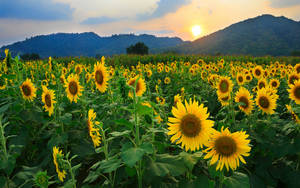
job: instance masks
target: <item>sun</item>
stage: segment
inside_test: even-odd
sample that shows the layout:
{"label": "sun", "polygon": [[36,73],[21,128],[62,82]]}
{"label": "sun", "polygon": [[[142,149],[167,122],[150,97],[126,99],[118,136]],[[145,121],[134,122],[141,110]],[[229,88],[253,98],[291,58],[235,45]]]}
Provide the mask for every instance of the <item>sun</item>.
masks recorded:
{"label": "sun", "polygon": [[197,37],[201,34],[202,30],[200,26],[201,25],[194,25],[191,30],[193,35],[195,36],[193,37]]}

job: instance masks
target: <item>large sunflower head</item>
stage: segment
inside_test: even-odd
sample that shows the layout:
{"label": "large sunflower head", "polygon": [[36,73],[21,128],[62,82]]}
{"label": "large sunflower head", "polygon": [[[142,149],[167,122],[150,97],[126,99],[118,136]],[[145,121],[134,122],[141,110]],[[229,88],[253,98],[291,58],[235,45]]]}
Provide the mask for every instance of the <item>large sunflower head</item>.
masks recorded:
{"label": "large sunflower head", "polygon": [[[135,90],[136,96],[142,96],[143,94],[146,90],[146,86],[145,82],[143,78],[138,76],[134,76],[136,77],[130,79],[127,83],[129,85],[133,87],[135,86]],[[133,94],[131,90],[129,93],[130,98],[131,97],[133,97]],[[138,79],[137,84],[136,82],[137,78]],[[134,85],[136,84],[136,86]]]}
{"label": "large sunflower head", "polygon": [[298,74],[300,74],[300,63],[299,63],[295,65],[294,68],[295,72]]}
{"label": "large sunflower head", "polygon": [[295,84],[291,84],[289,85],[290,89],[288,89],[289,94],[289,98],[295,101],[297,103],[295,104],[300,104],[300,80],[297,80],[293,83]]}
{"label": "large sunflower head", "polygon": [[96,115],[96,114],[93,109],[90,109],[88,112],[88,117],[87,124],[89,132],[90,137],[91,137],[95,148],[99,146],[101,142],[101,139],[99,131],[100,131],[98,127],[97,126],[101,123],[97,121],[95,121]]}
{"label": "large sunflower head", "polygon": [[250,82],[253,78],[251,74],[246,74],[245,78],[247,82]]}
{"label": "large sunflower head", "polygon": [[48,111],[49,112],[49,116],[51,116],[53,112],[54,108],[54,104],[56,103],[55,99],[55,95],[54,90],[51,90],[46,87],[47,86],[42,86],[43,91],[42,96],[42,102],[44,103],[44,107],[46,112]]}
{"label": "large sunflower head", "polygon": [[267,80],[265,79],[260,79],[258,82],[257,86],[259,90],[260,89],[265,88],[267,85]]}
{"label": "large sunflower head", "polygon": [[222,132],[215,131],[208,143],[207,146],[209,147],[204,151],[207,153],[204,158],[205,159],[211,158],[210,165],[212,165],[218,162],[216,169],[217,170],[222,170],[225,165],[226,168],[228,172],[229,169],[235,170],[238,166],[239,168],[239,161],[240,161],[245,164],[247,164],[246,163],[243,157],[245,156],[249,156],[249,153],[251,149],[250,145],[249,147],[250,139],[246,139],[250,136],[245,133],[247,132],[242,131],[231,133],[230,132],[227,127],[224,131],[223,127],[222,126],[221,131]]}
{"label": "large sunflower head", "polygon": [[97,62],[98,63],[94,65],[94,78],[97,89],[102,93],[104,93],[106,91],[109,78],[109,74],[104,64],[104,62],[101,63]]}
{"label": "large sunflower head", "polygon": [[244,74],[240,73],[238,73],[236,77],[236,78],[238,85],[243,85],[245,81],[245,79]]}
{"label": "large sunflower head", "polygon": [[232,82],[229,77],[225,76],[221,76],[223,77],[219,77],[219,78],[217,86],[217,94],[220,96],[225,96],[229,94],[232,90],[233,86]]}
{"label": "large sunflower head", "polygon": [[252,96],[251,96],[249,91],[246,89],[242,87],[241,87],[237,93],[236,92],[235,102],[240,103],[244,103],[240,105],[239,106],[240,110],[241,110],[247,114],[248,115],[250,114],[253,108],[253,103]]}
{"label": "large sunflower head", "polygon": [[256,103],[259,108],[263,111],[263,113],[272,114],[276,111],[274,111],[276,108],[276,101],[278,97],[277,95],[269,91],[269,89],[265,88],[263,88],[257,91]]}
{"label": "large sunflower head", "polygon": [[168,117],[168,128],[169,130],[168,135],[174,135],[171,137],[171,141],[181,145],[187,151],[189,150],[194,151],[199,149],[203,147],[203,145],[207,143],[211,135],[215,131],[212,127],[214,123],[213,121],[206,119],[209,117],[209,113],[207,112],[207,108],[204,107],[203,104],[199,105],[198,102],[194,101],[193,102],[190,98],[189,102],[185,101],[185,105],[180,102],[177,103],[177,107],[172,107],[172,113],[174,117]]}
{"label": "large sunflower head", "polygon": [[66,92],[67,92],[67,96],[71,103],[73,100],[76,104],[77,102],[77,100],[82,94],[83,87],[80,85],[78,75],[70,74],[72,75],[69,75],[65,84]]}
{"label": "large sunflower head", "polygon": [[288,79],[288,83],[289,85],[294,84],[295,81],[300,79],[300,74],[295,73],[297,72],[293,72],[289,74]]}
{"label": "large sunflower head", "polygon": [[164,80],[165,85],[166,84],[169,84],[171,81],[169,77],[166,77]]}
{"label": "large sunflower head", "polygon": [[270,87],[274,89],[277,89],[279,87],[280,83],[278,79],[271,79],[270,83],[269,84]]}
{"label": "large sunflower head", "polygon": [[53,161],[55,165],[57,174],[58,174],[58,177],[61,182],[63,182],[65,177],[66,177],[66,171],[64,169],[64,165],[65,167],[63,160],[64,154],[63,156],[62,151],[60,151],[58,147],[54,146],[53,149]]}
{"label": "large sunflower head", "polygon": [[27,78],[21,85],[20,88],[22,94],[24,99],[27,100],[32,101],[36,96],[36,89],[35,87],[31,81],[32,80]]}
{"label": "large sunflower head", "polygon": [[259,65],[255,67],[252,71],[253,75],[255,78],[260,79],[263,75],[263,68]]}

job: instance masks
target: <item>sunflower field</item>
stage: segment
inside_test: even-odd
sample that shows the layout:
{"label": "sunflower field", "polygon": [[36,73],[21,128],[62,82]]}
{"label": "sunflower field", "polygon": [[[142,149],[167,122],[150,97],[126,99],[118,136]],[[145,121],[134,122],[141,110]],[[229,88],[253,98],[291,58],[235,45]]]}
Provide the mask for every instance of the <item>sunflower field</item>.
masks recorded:
{"label": "sunflower field", "polygon": [[225,188],[262,187],[300,187],[300,106],[300,59],[267,57],[240,57],[162,56],[158,55],[146,56],[117,56],[98,59],[88,58],[51,58],[43,60],[24,62],[17,57],[13,58],[7,49],[6,56],[1,62],[0,71],[0,187],[10,188],[15,187],[182,187],[221,187]]}

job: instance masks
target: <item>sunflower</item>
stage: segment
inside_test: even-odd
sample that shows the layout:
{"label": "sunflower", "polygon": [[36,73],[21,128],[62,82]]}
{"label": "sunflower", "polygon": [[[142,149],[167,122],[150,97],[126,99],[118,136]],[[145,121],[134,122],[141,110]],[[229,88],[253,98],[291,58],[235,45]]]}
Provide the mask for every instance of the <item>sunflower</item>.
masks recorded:
{"label": "sunflower", "polygon": [[164,80],[165,85],[166,84],[169,84],[171,81],[169,77],[166,77]]}
{"label": "sunflower", "polygon": [[81,90],[82,92],[83,88],[84,87],[80,86],[78,75],[70,74],[72,75],[69,75],[65,84],[66,92],[67,92],[67,96],[71,103],[73,100],[76,104],[77,103],[77,99],[82,95]]}
{"label": "sunflower", "polygon": [[300,63],[299,63],[295,65],[294,68],[295,72],[298,74],[300,74]]}
{"label": "sunflower", "polygon": [[293,85],[291,84],[289,85],[290,89],[288,89],[289,95],[289,97],[290,99],[295,101],[297,103],[295,104],[300,104],[300,80],[296,80]]}
{"label": "sunflower", "polygon": [[174,95],[174,107],[175,105],[176,107],[178,102],[183,102],[181,101],[181,97],[178,93],[175,97]]}
{"label": "sunflower", "polygon": [[90,137],[91,137],[95,148],[99,146],[101,142],[101,139],[99,131],[100,131],[98,127],[97,129],[97,125],[101,124],[97,121],[94,121],[96,117],[96,114],[93,109],[90,109],[88,112],[88,119],[87,123]]}
{"label": "sunflower", "polygon": [[274,109],[276,109],[276,101],[278,97],[277,95],[271,92],[270,92],[268,88],[263,88],[257,91],[256,103],[259,108],[264,112],[262,113],[272,114],[274,113]]}
{"label": "sunflower", "polygon": [[36,96],[36,90],[37,90],[31,81],[32,80],[27,78],[21,85],[20,88],[22,94],[24,99],[27,100],[28,100],[32,101]]}
{"label": "sunflower", "polygon": [[75,70],[76,74],[80,75],[82,71],[82,66],[79,64],[75,66]]}
{"label": "sunflower", "polygon": [[253,78],[251,74],[246,74],[245,78],[247,82],[250,82]]}
{"label": "sunflower", "polygon": [[279,87],[280,83],[278,79],[271,79],[270,83],[269,84],[270,87],[274,89],[277,89]]}
{"label": "sunflower", "polygon": [[54,104],[56,103],[55,99],[55,95],[54,90],[51,90],[46,87],[47,86],[42,86],[43,91],[42,96],[42,102],[44,103],[44,107],[46,112],[48,111],[50,117],[53,112],[54,108]]}
{"label": "sunflower", "polygon": [[213,121],[206,119],[209,117],[209,113],[207,113],[207,108],[204,107],[203,104],[199,105],[195,100],[193,102],[190,98],[189,103],[186,100],[184,105],[180,102],[177,103],[177,107],[172,107],[172,113],[174,117],[168,117],[168,128],[169,130],[168,135],[173,135],[171,138],[171,142],[176,142],[176,144],[181,144],[181,146],[185,148],[186,151],[190,150],[193,151],[197,150],[203,147],[203,145],[207,143],[211,135],[215,130],[211,127],[215,124]]}
{"label": "sunflower", "polygon": [[236,77],[236,78],[238,85],[243,85],[245,81],[245,78],[243,74],[242,73],[238,73]]}
{"label": "sunflower", "polygon": [[[143,78],[138,76],[134,76],[136,77],[130,79],[127,84],[133,87],[135,86],[135,90],[136,96],[142,96],[143,94],[146,90],[146,86],[145,82]],[[133,97],[133,94],[131,90],[129,93],[129,97]],[[138,79],[137,84],[136,82],[137,78]],[[134,85],[136,84],[136,86]]]}
{"label": "sunflower", "polygon": [[209,147],[204,151],[207,153],[204,158],[205,159],[211,158],[210,162],[210,166],[218,162],[216,169],[222,171],[223,167],[225,166],[228,172],[229,168],[235,171],[238,166],[239,168],[239,161],[240,161],[245,164],[246,164],[245,160],[244,160],[243,156],[249,156],[249,153],[251,149],[250,145],[249,147],[250,140],[248,139],[249,135],[247,135],[245,131],[240,131],[232,133],[231,134],[227,127],[224,131],[224,128],[222,126],[221,131],[222,132],[217,131],[216,130],[212,136],[212,137],[207,145]]}
{"label": "sunflower", "polygon": [[231,98],[230,94],[226,95],[220,95],[222,96],[218,95],[218,96],[219,103],[220,101],[222,106],[226,106],[229,105],[229,102]]}
{"label": "sunflower", "polygon": [[289,113],[290,112],[292,116],[292,119],[298,124],[300,124],[300,120],[296,113],[293,111],[291,106],[290,105],[286,105],[286,107]]}
{"label": "sunflower", "polygon": [[102,93],[104,93],[106,91],[109,78],[107,70],[104,64],[104,62],[101,63],[97,62],[98,63],[94,65],[94,77],[96,86],[98,90]]}
{"label": "sunflower", "polygon": [[257,86],[259,90],[260,89],[265,88],[267,85],[267,81],[264,79],[260,79],[258,82]]}
{"label": "sunflower", "polygon": [[150,78],[152,76],[152,72],[149,68],[146,72],[148,78]]}
{"label": "sunflower", "polygon": [[4,90],[6,88],[7,84],[7,79],[2,77],[2,74],[0,74],[0,90]]}
{"label": "sunflower", "polygon": [[246,89],[242,87],[241,87],[237,93],[236,92],[235,102],[240,103],[245,103],[240,105],[239,106],[240,110],[241,110],[247,114],[248,115],[250,114],[253,108],[253,103],[252,96],[251,96],[249,91]]}
{"label": "sunflower", "polygon": [[219,80],[217,84],[217,90],[218,88],[217,92],[218,96],[227,96],[232,90],[233,85],[232,82],[229,77],[225,76],[221,76],[220,78],[219,76]]}
{"label": "sunflower", "polygon": [[293,72],[289,74],[288,79],[288,83],[289,85],[294,84],[295,81],[300,79],[300,74],[295,73],[297,72]]}
{"label": "sunflower", "polygon": [[161,104],[159,105],[164,105],[165,103],[165,98],[162,97],[158,97],[157,95],[156,99],[157,103]]}
{"label": "sunflower", "polygon": [[252,72],[253,72],[253,76],[258,79],[260,79],[262,77],[263,73],[263,68],[259,65],[255,67]]}
{"label": "sunflower", "polygon": [[64,170],[64,166],[63,159],[64,155],[62,154],[62,150],[61,152],[55,145],[53,148],[53,161],[55,165],[57,174],[58,174],[58,177],[61,182],[63,182],[65,177],[66,177],[66,171]]}

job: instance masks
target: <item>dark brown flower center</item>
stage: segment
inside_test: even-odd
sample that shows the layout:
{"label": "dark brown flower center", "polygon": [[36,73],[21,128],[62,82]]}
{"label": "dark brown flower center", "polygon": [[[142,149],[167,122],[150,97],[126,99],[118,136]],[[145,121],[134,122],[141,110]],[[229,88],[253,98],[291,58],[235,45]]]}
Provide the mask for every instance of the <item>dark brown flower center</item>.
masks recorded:
{"label": "dark brown flower center", "polygon": [[31,90],[30,86],[29,86],[25,84],[26,85],[22,85],[22,90],[25,96],[30,96],[32,91]]}
{"label": "dark brown flower center", "polygon": [[300,99],[300,86],[296,86],[296,88],[294,90],[294,94],[297,99]]}
{"label": "dark brown flower center", "polygon": [[275,87],[276,88],[278,84],[276,83],[278,82],[274,81],[271,83],[272,87]]}
{"label": "dark brown flower center", "polygon": [[294,84],[295,81],[299,79],[297,75],[294,75],[290,76],[289,80],[289,84]]}
{"label": "dark brown flower center", "polygon": [[239,76],[238,79],[239,82],[243,82],[243,77],[241,76]]}
{"label": "dark brown flower center", "polygon": [[224,156],[230,156],[236,152],[237,148],[236,142],[230,137],[226,136],[223,136],[219,138],[215,141],[215,148],[217,152],[218,153]]}
{"label": "dark brown flower center", "polygon": [[246,81],[247,79],[249,81],[251,78],[248,74],[246,77]]}
{"label": "dark brown flower center", "polygon": [[239,98],[239,102],[244,103],[239,106],[243,108],[243,109],[247,109],[249,105],[249,103],[248,99],[244,96],[243,96]]}
{"label": "dark brown flower center", "polygon": [[270,103],[269,99],[265,96],[261,96],[259,99],[259,105],[263,108],[267,109],[270,105]]}
{"label": "dark brown flower center", "polygon": [[76,69],[76,73],[79,74],[81,70],[80,67],[77,67]]}
{"label": "dark brown flower center", "polygon": [[95,79],[98,84],[101,85],[103,84],[103,80],[104,80],[102,71],[98,70],[97,70],[95,74]]}
{"label": "dark brown flower center", "polygon": [[201,130],[201,124],[200,119],[193,114],[186,114],[182,119],[180,125],[181,130],[184,135],[188,137],[196,137],[199,133]]}
{"label": "dark brown flower center", "polygon": [[300,71],[300,67],[299,65],[296,69],[296,71],[299,75]]}
{"label": "dark brown flower center", "polygon": [[229,100],[229,96],[224,96],[226,97],[222,97],[221,100],[224,101],[228,101]]}
{"label": "dark brown flower center", "polygon": [[75,81],[71,81],[69,84],[69,90],[72,95],[76,95],[78,92],[78,86],[76,82]]}
{"label": "dark brown flower center", "polygon": [[261,89],[265,87],[265,83],[263,82],[259,82],[259,89]]}
{"label": "dark brown flower center", "polygon": [[229,82],[228,84],[227,80],[221,80],[220,85],[220,90],[223,94],[224,93],[228,92],[229,88]]}
{"label": "dark brown flower center", "polygon": [[261,71],[258,69],[255,70],[255,75],[260,76],[261,75]]}
{"label": "dark brown flower center", "polygon": [[51,100],[51,96],[48,94],[46,94],[45,97],[45,102],[48,107],[51,107],[51,103],[52,105]]}

